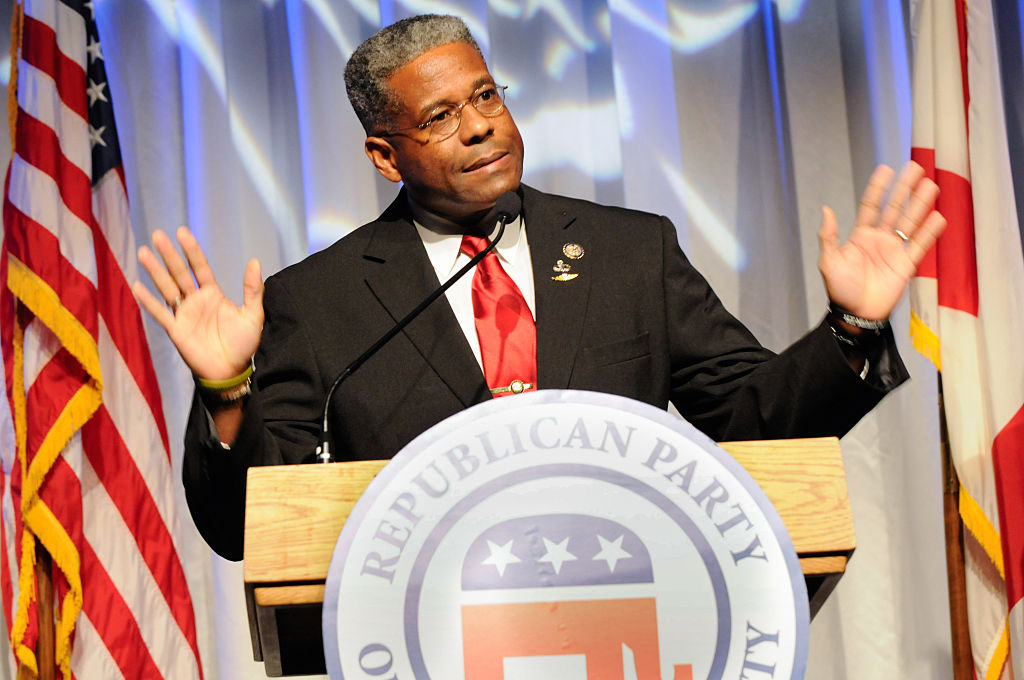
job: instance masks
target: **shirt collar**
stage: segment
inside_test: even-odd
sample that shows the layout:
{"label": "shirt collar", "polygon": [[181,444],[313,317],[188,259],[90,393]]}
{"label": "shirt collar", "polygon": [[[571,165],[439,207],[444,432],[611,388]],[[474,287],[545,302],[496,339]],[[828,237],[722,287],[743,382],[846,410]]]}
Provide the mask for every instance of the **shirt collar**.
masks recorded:
{"label": "shirt collar", "polygon": [[[413,221],[433,266],[439,272],[454,273],[458,263],[463,233],[463,227],[425,211],[410,199]],[[521,261],[527,248],[524,232],[524,222],[521,215],[506,225],[504,233],[495,250],[500,260],[513,265]],[[498,227],[497,222],[487,238],[492,238],[497,232]]]}

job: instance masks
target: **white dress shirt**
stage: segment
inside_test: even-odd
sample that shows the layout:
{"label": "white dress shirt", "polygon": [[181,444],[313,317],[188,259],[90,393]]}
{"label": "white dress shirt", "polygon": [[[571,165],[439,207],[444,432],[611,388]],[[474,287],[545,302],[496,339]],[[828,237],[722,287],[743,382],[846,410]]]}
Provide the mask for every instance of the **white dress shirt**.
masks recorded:
{"label": "white dress shirt", "polygon": [[[495,250],[501,264],[522,293],[532,314],[536,319],[535,298],[531,258],[524,224],[521,216],[507,225],[504,233]],[[461,233],[447,233],[430,229],[414,219],[415,226],[426,249],[427,254],[440,282],[444,282],[472,258],[460,252],[462,237]],[[467,273],[446,292],[447,299],[478,363],[482,367],[482,359],[476,330],[472,301],[472,283],[474,272]],[[497,233],[496,228],[491,237]]]}

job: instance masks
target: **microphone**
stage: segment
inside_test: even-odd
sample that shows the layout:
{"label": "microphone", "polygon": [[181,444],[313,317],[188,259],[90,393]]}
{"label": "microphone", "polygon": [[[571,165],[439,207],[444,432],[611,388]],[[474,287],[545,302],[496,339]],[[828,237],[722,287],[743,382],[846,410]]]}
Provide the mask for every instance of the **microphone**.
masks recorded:
{"label": "microphone", "polygon": [[[521,208],[521,199],[514,191],[507,191],[498,198],[495,205],[496,217],[503,229],[506,224],[515,220],[519,215]],[[500,240],[495,237],[494,242]]]}
{"label": "microphone", "polygon": [[519,215],[521,208],[521,199],[514,191],[507,191],[498,198],[495,205],[495,212],[499,225],[498,233],[488,245],[446,281],[428,295],[411,311],[394,325],[366,350],[346,367],[336,378],[325,396],[320,440],[313,455],[314,461],[320,463],[328,463],[335,462],[330,451],[330,442],[328,418],[330,402],[335,391],[346,379],[421,313],[433,302],[442,295],[457,281],[473,268],[496,247],[503,235],[507,223],[514,221]]}

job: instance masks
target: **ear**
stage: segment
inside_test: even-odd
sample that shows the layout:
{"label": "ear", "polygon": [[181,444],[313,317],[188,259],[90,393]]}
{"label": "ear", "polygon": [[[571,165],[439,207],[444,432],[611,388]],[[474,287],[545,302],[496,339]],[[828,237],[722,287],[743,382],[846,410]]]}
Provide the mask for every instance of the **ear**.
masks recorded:
{"label": "ear", "polygon": [[364,145],[365,152],[379,173],[387,179],[393,182],[400,182],[402,178],[398,165],[396,151],[392,145],[385,138],[372,136],[366,138]]}

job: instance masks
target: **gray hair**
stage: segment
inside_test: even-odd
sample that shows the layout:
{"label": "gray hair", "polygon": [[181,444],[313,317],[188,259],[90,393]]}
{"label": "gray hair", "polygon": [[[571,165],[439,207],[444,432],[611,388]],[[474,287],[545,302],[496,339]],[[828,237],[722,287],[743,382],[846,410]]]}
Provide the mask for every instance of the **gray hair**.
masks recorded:
{"label": "gray hair", "polygon": [[382,29],[359,46],[348,61],[344,75],[349,100],[367,135],[383,132],[389,128],[400,111],[400,103],[386,81],[397,71],[427,51],[453,42],[462,42],[470,45],[483,56],[465,23],[458,16],[420,15],[401,20]]}

